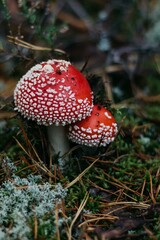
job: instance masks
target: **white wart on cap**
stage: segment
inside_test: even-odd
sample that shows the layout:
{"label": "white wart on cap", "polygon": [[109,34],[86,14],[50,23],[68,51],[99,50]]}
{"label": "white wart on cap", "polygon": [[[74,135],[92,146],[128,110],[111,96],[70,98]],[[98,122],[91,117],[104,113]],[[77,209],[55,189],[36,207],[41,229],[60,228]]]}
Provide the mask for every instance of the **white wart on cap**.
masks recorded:
{"label": "white wart on cap", "polygon": [[105,107],[98,105],[94,105],[93,110],[90,116],[83,120],[79,122],[77,122],[69,126],[68,131],[68,135],[69,139],[76,143],[92,147],[95,146],[105,146],[111,142],[114,141],[116,135],[118,131],[117,128],[117,124],[114,118],[110,112]]}
{"label": "white wart on cap", "polygon": [[33,67],[21,78],[16,87],[14,93],[14,100],[16,108],[24,117],[37,121],[38,124],[49,125],[55,124],[56,126],[61,125],[63,126],[72,122],[75,122],[83,119],[90,115],[93,107],[92,98],[92,93],[89,85],[87,81],[83,75],[69,62],[64,60],[48,60],[47,62],[43,62]]}

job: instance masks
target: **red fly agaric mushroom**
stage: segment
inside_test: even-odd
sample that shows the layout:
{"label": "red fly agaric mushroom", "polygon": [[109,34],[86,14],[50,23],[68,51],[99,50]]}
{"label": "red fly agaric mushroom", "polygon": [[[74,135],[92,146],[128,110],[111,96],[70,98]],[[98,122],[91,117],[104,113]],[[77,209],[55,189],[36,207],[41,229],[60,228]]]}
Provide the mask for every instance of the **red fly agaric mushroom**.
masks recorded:
{"label": "red fly agaric mushroom", "polygon": [[68,149],[66,137],[64,133],[64,126],[81,120],[89,116],[92,110],[93,106],[93,99],[91,90],[88,82],[81,72],[76,69],[69,61],[61,60],[50,60],[38,64],[31,68],[20,80],[17,85],[15,89],[14,94],[15,109],[28,119],[35,120],[38,124],[42,124],[48,126],[48,132],[51,145],[56,153],[61,153],[62,156]]}
{"label": "red fly agaric mushroom", "polygon": [[69,139],[76,143],[92,147],[93,146],[105,146],[111,142],[115,140],[114,139],[117,133],[117,124],[114,118],[110,112],[110,111],[105,108],[105,107],[98,105],[94,105],[91,115],[89,116],[85,119],[81,121],[75,123],[69,126],[68,131],[68,135]]}

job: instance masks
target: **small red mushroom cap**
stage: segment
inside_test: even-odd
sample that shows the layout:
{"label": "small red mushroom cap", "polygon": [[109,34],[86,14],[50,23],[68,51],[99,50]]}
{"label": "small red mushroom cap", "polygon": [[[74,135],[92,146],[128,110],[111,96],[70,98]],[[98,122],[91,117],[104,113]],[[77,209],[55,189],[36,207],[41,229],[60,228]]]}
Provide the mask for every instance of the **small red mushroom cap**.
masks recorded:
{"label": "small red mushroom cap", "polygon": [[79,122],[77,122],[69,126],[68,131],[68,136],[70,140],[79,144],[90,146],[105,146],[111,142],[115,140],[114,139],[117,133],[117,124],[113,116],[112,115],[109,110],[108,111],[105,107],[98,105],[94,105],[93,110],[90,116],[83,120]]}
{"label": "small red mushroom cap", "polygon": [[81,120],[89,116],[92,110],[93,106],[93,98],[91,90],[88,82],[85,78],[80,71],[79,71],[67,61],[63,60],[48,60],[47,62],[43,62],[33,67],[21,78],[16,87],[14,93],[14,100],[16,108],[23,116],[33,120],[37,121],[38,124],[49,125],[55,124],[56,125],[63,125],[69,124],[73,122]]}

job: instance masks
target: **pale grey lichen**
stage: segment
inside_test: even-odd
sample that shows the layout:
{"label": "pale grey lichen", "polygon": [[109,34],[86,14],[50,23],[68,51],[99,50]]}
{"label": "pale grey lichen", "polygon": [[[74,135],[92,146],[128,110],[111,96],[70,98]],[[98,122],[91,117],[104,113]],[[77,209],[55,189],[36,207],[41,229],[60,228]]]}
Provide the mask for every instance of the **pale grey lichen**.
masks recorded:
{"label": "pale grey lichen", "polygon": [[[66,197],[67,193],[66,189],[63,188],[60,183],[59,183],[54,186],[47,182],[43,183],[41,176],[37,176],[31,175],[25,178],[21,178],[14,174],[11,180],[5,181],[2,185],[0,189],[0,239],[3,240],[18,239],[27,240],[34,239],[33,232],[34,221],[35,215],[38,222],[38,229],[44,237],[54,236],[56,231],[55,218],[55,208],[57,203],[61,203],[62,200]],[[59,221],[60,221],[59,225],[62,226],[62,223],[67,221],[60,218]],[[14,165],[10,162],[10,167],[14,170]]]}
{"label": "pale grey lichen", "polygon": [[12,173],[13,175],[17,170],[17,168],[10,158],[7,156],[3,156],[5,157],[1,157],[1,161],[0,161],[3,169],[4,168],[8,168],[8,171],[9,169]]}

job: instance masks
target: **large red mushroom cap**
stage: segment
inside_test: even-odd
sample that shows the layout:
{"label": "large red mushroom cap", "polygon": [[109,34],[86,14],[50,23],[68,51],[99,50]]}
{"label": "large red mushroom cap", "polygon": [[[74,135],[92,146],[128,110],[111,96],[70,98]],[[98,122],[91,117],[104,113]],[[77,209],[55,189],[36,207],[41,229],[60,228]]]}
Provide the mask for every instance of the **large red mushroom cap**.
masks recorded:
{"label": "large red mushroom cap", "polygon": [[90,116],[83,120],[79,122],[77,122],[69,126],[68,131],[68,136],[70,140],[79,144],[90,146],[105,146],[111,142],[115,140],[114,139],[117,133],[117,124],[115,120],[110,111],[105,108],[105,107],[98,105],[94,105],[93,110]]}
{"label": "large red mushroom cap", "polygon": [[14,98],[16,109],[25,117],[29,119],[36,120],[38,124],[49,125],[55,124],[56,125],[65,125],[85,118],[90,115],[93,107],[92,98],[92,93],[88,82],[85,78],[80,71],[79,71],[67,61],[63,60],[48,60],[47,62],[43,62],[33,67],[22,77],[18,83],[14,92]]}

